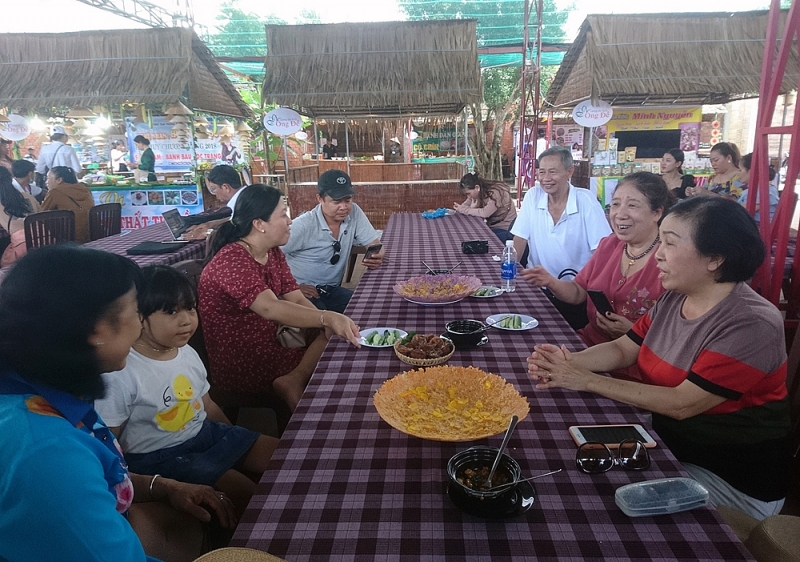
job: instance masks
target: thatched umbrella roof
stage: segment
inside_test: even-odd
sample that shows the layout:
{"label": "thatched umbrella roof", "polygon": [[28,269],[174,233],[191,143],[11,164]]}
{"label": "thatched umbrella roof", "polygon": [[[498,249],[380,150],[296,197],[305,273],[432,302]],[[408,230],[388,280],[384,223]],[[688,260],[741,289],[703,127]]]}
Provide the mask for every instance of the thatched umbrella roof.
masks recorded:
{"label": "thatched umbrella roof", "polygon": [[50,34],[0,34],[0,106],[33,110],[58,106],[112,106],[124,103],[172,103],[184,97],[194,109],[237,117],[250,117],[252,113],[215,61],[213,55],[201,40],[189,29],[171,28],[164,29],[121,30]]}
{"label": "thatched umbrella roof", "polygon": [[[644,15],[589,15],[581,26],[578,36],[567,53],[548,93],[546,103],[556,107],[571,106],[587,98],[602,99],[614,105],[693,105],[723,103],[758,95],[768,16],[767,10],[735,13],[650,14]],[[800,69],[795,51],[788,64],[782,87],[784,93],[796,88]]]}
{"label": "thatched umbrella roof", "polygon": [[267,51],[263,94],[265,101],[293,107],[307,116],[325,118],[348,117],[401,117],[405,116],[455,114],[462,110],[466,103],[479,102],[481,98],[481,81],[477,53],[476,21],[464,19],[415,22],[360,23],[284,26],[267,25]]}

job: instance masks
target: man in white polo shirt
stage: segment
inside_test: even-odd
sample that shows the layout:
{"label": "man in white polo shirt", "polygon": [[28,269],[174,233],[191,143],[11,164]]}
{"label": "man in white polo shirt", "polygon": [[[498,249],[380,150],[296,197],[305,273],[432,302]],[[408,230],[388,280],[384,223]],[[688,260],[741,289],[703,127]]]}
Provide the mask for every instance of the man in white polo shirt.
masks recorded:
{"label": "man in white polo shirt", "polygon": [[[343,313],[354,292],[340,286],[353,245],[371,245],[380,243],[379,235],[359,206],[353,202],[354,190],[349,176],[340,170],[332,169],[320,175],[318,182],[318,206],[293,220],[289,242],[281,248],[302,292],[317,308]],[[384,254],[383,248],[379,253],[363,259],[362,263],[368,268],[375,269],[381,265]]]}
{"label": "man in white polo shirt", "polygon": [[51,138],[51,143],[42,147],[38,161],[36,165],[36,172],[42,175],[46,176],[48,170],[58,166],[64,166],[73,170],[77,176],[82,171],[81,164],[75,151],[71,145],[67,144],[69,137],[63,126],[54,126]]}
{"label": "man in white polo shirt", "polygon": [[[511,232],[514,236],[514,246],[520,257],[527,246],[530,252],[526,268],[520,272],[520,277],[534,285],[542,287],[540,271],[545,270],[557,278],[573,278],[587,262],[603,237],[612,233],[602,207],[593,193],[587,189],[575,188],[569,181],[575,169],[570,150],[565,147],[553,147],[541,153],[539,160],[539,185],[528,191],[525,197],[519,214]],[[585,307],[583,303],[578,307],[559,301],[550,293],[548,296],[574,328],[586,318]]]}

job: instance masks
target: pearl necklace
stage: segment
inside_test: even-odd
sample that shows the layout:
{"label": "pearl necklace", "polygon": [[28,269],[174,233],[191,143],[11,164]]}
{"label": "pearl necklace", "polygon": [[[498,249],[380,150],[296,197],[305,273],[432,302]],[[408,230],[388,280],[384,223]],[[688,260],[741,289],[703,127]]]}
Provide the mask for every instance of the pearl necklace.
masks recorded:
{"label": "pearl necklace", "polygon": [[171,351],[175,349],[175,347],[171,347],[164,349],[160,349],[152,347],[147,345],[142,342],[137,341],[133,344],[144,348],[152,350],[153,352],[162,353],[166,353]]}
{"label": "pearl necklace", "polygon": [[620,279],[619,284],[622,285],[625,281],[627,279],[630,268],[639,260],[643,258],[649,254],[656,246],[660,242],[660,237],[658,234],[652,243],[645,251],[638,255],[634,256],[631,255],[628,250],[628,244],[626,243],[624,247],[625,258],[626,257],[628,261],[625,273],[622,279]]}

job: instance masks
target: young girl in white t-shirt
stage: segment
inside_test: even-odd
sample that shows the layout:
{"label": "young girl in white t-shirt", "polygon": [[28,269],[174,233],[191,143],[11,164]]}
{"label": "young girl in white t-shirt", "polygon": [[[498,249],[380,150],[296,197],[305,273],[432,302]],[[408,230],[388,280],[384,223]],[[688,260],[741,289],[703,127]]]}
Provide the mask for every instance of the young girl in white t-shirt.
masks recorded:
{"label": "young girl in white t-shirt", "polygon": [[194,349],[186,345],[198,326],[195,291],[189,280],[175,269],[163,266],[150,266],[143,269],[143,279],[137,296],[143,327],[142,334],[131,349],[124,370],[103,374],[107,396],[95,402],[95,409],[118,437],[131,471],[142,474],[160,475],[186,482],[211,485],[227,494],[235,504],[238,516],[243,512],[279,440],[232,424],[209,396],[206,369]]}

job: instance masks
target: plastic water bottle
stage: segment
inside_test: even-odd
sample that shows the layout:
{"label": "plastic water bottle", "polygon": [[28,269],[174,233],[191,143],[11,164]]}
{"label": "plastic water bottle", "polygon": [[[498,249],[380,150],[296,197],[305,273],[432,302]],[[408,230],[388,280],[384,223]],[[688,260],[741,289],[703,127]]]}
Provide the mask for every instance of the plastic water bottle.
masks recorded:
{"label": "plastic water bottle", "polygon": [[507,240],[503,252],[501,264],[501,280],[502,278],[501,288],[507,292],[512,292],[515,290],[515,286],[517,273],[517,253],[513,244],[513,240]]}

